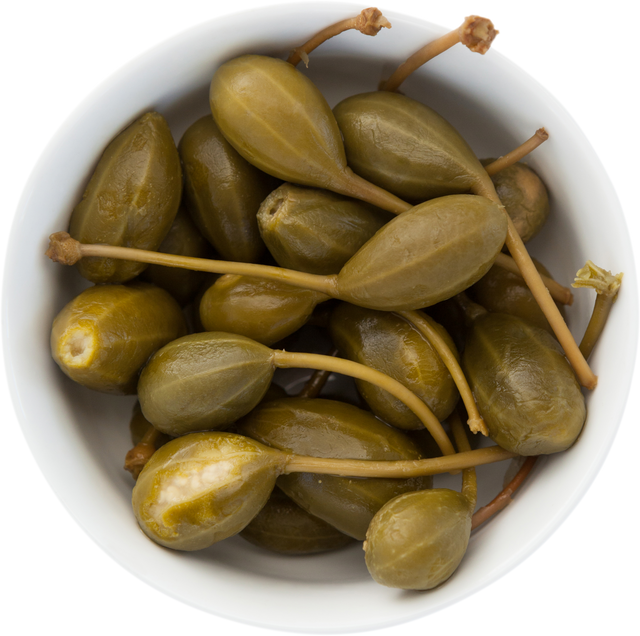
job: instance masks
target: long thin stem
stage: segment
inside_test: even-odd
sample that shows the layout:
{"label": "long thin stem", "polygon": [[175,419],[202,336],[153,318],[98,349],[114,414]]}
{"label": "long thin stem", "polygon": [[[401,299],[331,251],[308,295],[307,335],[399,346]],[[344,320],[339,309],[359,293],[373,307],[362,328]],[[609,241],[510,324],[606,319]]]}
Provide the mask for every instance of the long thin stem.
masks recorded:
{"label": "long thin stem", "polygon": [[421,66],[453,46],[461,42],[472,51],[484,54],[489,48],[498,31],[494,29],[493,25],[490,20],[476,16],[468,16],[460,27],[429,43],[412,55],[396,69],[389,79],[381,85],[380,90],[389,91],[396,91],[409,75]]}
{"label": "long thin stem", "polygon": [[296,472],[306,472],[320,474],[330,474],[340,476],[360,477],[405,478],[448,473],[506,460],[518,456],[514,453],[506,450],[496,445],[489,447],[436,458],[417,460],[382,461],[368,460],[332,459],[291,455],[288,459],[284,469],[284,474],[290,474]]}
{"label": "long thin stem", "polygon": [[356,175],[349,167],[344,172],[344,177],[341,183],[334,182],[332,186],[333,191],[344,195],[359,199],[381,208],[394,214],[399,214],[412,208],[412,205],[400,199],[394,195]]}
{"label": "long thin stem", "polygon": [[404,385],[381,372],[353,361],[314,354],[279,351],[274,351],[273,363],[276,367],[285,368],[306,368],[326,370],[360,379],[382,388],[401,401],[415,414],[429,431],[444,455],[454,454],[455,450],[441,424],[426,404]]}
{"label": "long thin stem", "polygon": [[539,128],[535,134],[522,144],[513,150],[485,167],[486,172],[491,176],[495,175],[502,170],[522,160],[528,154],[538,147],[550,137],[544,128]]}
{"label": "long thin stem", "polygon": [[537,456],[530,456],[525,461],[515,476],[503,490],[488,504],[478,509],[472,517],[472,529],[476,528],[505,507],[512,502],[512,496],[524,481],[533,467],[537,459]]}
{"label": "long thin stem", "polygon": [[[336,288],[336,276],[321,276],[277,267],[247,263],[239,263],[181,256],[130,248],[105,245],[83,244],[70,237],[67,232],[58,232],[50,235],[50,246],[46,253],[53,261],[68,265],[73,265],[84,257],[96,256],[163,265],[178,268],[216,273],[254,276],[286,283],[296,287],[314,290],[332,297],[337,297]],[[515,273],[521,273],[514,261],[506,255],[499,254],[495,263]],[[545,277],[545,282],[554,292],[554,298],[565,290],[571,295],[570,291]],[[410,205],[404,204],[408,210]]]}
{"label": "long thin stem", "polygon": [[329,39],[347,30],[355,29],[366,35],[374,36],[383,28],[391,28],[391,24],[382,14],[377,8],[366,8],[358,16],[344,20],[329,26],[322,30],[301,46],[294,49],[286,61],[295,66],[302,60],[308,67],[308,55],[319,46]]}
{"label": "long thin stem", "polygon": [[[298,397],[303,398],[317,398],[322,389],[325,385],[332,372],[323,368],[322,370],[316,370],[308,380],[298,394]],[[329,355],[332,357],[338,356],[338,349],[334,349]]]}
{"label": "long thin stem", "polygon": [[506,244],[519,269],[522,276],[544,314],[573,368],[580,383],[585,387],[591,390],[597,385],[597,378],[590,368],[565,322],[528,253],[516,228],[501,202],[488,175],[486,180],[479,181],[473,189],[474,193],[492,200],[504,210],[508,225]]}
{"label": "long thin stem", "polygon": [[[469,504],[470,512],[474,511],[477,501],[477,481],[476,472],[474,467],[470,467],[463,470],[463,477],[461,493]],[[454,410],[449,419],[457,448],[459,453],[472,451],[460,417],[457,410]]]}
{"label": "long thin stem", "polygon": [[597,266],[592,261],[587,261],[586,265],[577,272],[575,280],[572,286],[576,288],[584,287],[594,289],[597,293],[594,309],[590,320],[580,345],[580,349],[587,360],[590,355],[603,330],[612,307],[616,300],[621,285],[623,274],[614,275],[610,272]]}
{"label": "long thin stem", "polygon": [[488,436],[488,430],[484,421],[478,410],[469,385],[457,359],[445,341],[440,335],[435,327],[437,323],[430,317],[422,312],[416,311],[402,311],[396,313],[412,324],[424,336],[439,355],[454,381],[468,413],[468,426],[473,433],[481,432],[484,436]]}
{"label": "long thin stem", "polygon": [[[562,285],[553,279],[542,274],[539,275],[554,300],[566,305],[572,305],[573,301],[573,295],[570,289]],[[494,262],[494,264],[518,276],[522,276],[517,264],[511,256],[503,253],[499,253]]]}
{"label": "long thin stem", "polygon": [[335,295],[335,286],[336,276],[322,276],[271,266],[248,263],[233,262],[181,256],[132,248],[80,243],[64,232],[58,232],[50,235],[50,246],[46,253],[52,260],[67,265],[72,265],[84,257],[99,257],[126,260],[205,272],[258,277],[281,282],[294,286],[321,292],[329,296]]}
{"label": "long thin stem", "polygon": [[124,468],[137,480],[138,476],[157,448],[157,442],[162,434],[151,424],[141,439],[133,448],[126,453]]}

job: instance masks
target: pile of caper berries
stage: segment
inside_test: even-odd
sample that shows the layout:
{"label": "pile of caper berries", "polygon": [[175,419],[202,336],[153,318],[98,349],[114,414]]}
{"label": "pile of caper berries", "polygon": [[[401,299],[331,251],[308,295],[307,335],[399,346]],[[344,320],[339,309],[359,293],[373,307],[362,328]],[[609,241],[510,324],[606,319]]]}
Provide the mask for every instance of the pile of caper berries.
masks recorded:
{"label": "pile of caper berries", "polygon": [[[553,281],[542,264],[531,260],[523,244],[539,232],[549,213],[547,189],[533,170],[516,160],[479,160],[457,131],[434,110],[396,91],[399,81],[417,65],[407,63],[379,90],[346,98],[332,110],[316,86],[295,65],[319,44],[318,38],[296,49],[288,60],[247,54],[220,65],[210,84],[210,114],[193,123],[176,146],[163,115],[150,111],[132,123],[108,144],[65,231],[51,235],[50,258],[76,267],[93,285],[74,298],[54,320],[51,336],[52,357],[70,379],[92,390],[139,397],[130,422],[133,446],[125,465],[134,477],[133,512],[144,533],[159,544],[178,550],[199,550],[236,534],[263,548],[287,555],[337,550],[361,540],[373,579],[386,586],[423,590],[446,582],[463,558],[474,522],[477,496],[475,465],[565,451],[576,441],[587,417],[581,385],[593,389],[596,380],[586,361],[604,321],[594,325],[580,347],[572,339],[562,318],[572,293]],[[497,33],[489,20],[472,16],[450,37],[483,54]],[[377,10],[371,9],[321,31],[319,41],[352,27],[372,36],[389,24]],[[314,369],[310,380],[290,395],[277,382],[280,368]],[[596,280],[614,297],[621,280],[590,264],[582,282]],[[331,395],[324,383],[332,372],[352,377],[356,391]],[[462,471],[462,491],[433,487],[432,474]],[[496,443],[472,450],[483,435]],[[420,65],[438,48],[430,43]],[[470,444],[463,421],[474,434]]]}

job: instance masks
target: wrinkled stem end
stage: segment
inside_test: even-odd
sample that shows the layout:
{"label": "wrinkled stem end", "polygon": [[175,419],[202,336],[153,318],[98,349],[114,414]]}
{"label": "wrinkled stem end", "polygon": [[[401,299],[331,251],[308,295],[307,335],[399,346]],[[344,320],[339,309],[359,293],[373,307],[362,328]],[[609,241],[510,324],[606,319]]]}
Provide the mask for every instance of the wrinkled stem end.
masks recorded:
{"label": "wrinkled stem end", "polygon": [[79,261],[82,257],[81,244],[70,236],[67,232],[57,232],[50,235],[49,240],[49,247],[45,253],[52,261],[67,265],[73,265]]}
{"label": "wrinkled stem end", "polygon": [[578,288],[589,287],[594,289],[598,293],[616,298],[620,288],[623,276],[623,272],[615,275],[610,272],[599,267],[589,260],[584,267],[577,272],[575,280],[571,287]]}
{"label": "wrinkled stem end", "polygon": [[534,136],[538,138],[541,142],[547,141],[549,137],[548,133],[544,127],[537,129]]}
{"label": "wrinkled stem end", "polygon": [[482,417],[469,417],[467,421],[468,426],[470,431],[475,434],[480,433],[486,437],[490,434],[487,427]]}
{"label": "wrinkled stem end", "polygon": [[493,24],[489,19],[473,15],[467,17],[459,29],[460,42],[466,46],[473,52],[479,53],[483,55],[488,51],[493,41],[499,32],[495,29]]}
{"label": "wrinkled stem end", "polygon": [[373,36],[377,35],[382,28],[386,28],[390,29],[392,27],[391,23],[387,20],[377,8],[373,7],[364,10],[354,19],[354,28],[358,30],[365,35]]}
{"label": "wrinkled stem end", "polygon": [[578,288],[582,287],[593,288],[597,293],[594,309],[580,346],[580,350],[585,358],[589,357],[604,328],[613,304],[616,300],[621,285],[623,274],[614,275],[610,272],[597,266],[592,261],[587,261],[586,265],[577,272],[575,281],[572,286]]}

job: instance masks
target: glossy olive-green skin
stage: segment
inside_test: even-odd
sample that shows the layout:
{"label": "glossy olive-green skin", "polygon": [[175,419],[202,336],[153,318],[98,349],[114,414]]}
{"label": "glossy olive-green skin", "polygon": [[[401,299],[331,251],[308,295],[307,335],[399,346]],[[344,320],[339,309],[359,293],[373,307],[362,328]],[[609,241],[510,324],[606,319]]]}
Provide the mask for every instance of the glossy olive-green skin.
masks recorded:
{"label": "glossy olive-green skin", "polygon": [[202,549],[240,532],[255,516],[265,504],[286,461],[286,457],[242,436],[219,432],[197,433],[173,440],[156,451],[142,471],[133,490],[132,499],[133,511],[140,526],[147,536],[159,544],[173,549],[189,551]]}
{"label": "glossy olive-green skin", "polygon": [[257,217],[261,235],[271,253],[281,267],[320,275],[337,274],[345,263],[383,226],[394,217],[390,214],[363,202],[324,190],[302,187],[288,183],[282,185],[268,196],[262,204]]}
{"label": "glossy olive-green skin", "polygon": [[[369,413],[349,404],[337,401],[320,399],[290,398],[262,404],[239,422],[237,431],[270,446],[297,454],[317,457],[390,460],[417,459],[421,456],[416,446],[401,432],[386,425]],[[402,480],[392,479],[367,479],[340,477],[307,473],[295,473],[278,478],[278,486],[307,512],[324,520],[342,532],[359,540],[364,539],[367,527],[376,511],[390,499],[401,493],[430,487],[431,480],[425,477]]]}
{"label": "glossy olive-green skin", "polygon": [[[470,297],[490,312],[510,314],[524,319],[553,334],[552,329],[534,297],[521,276],[512,273],[501,267],[494,265],[480,280],[467,291]],[[534,259],[532,259],[536,267],[540,273],[550,277],[548,270],[540,263]],[[563,317],[565,312],[562,304],[555,302]]]}
{"label": "glossy olive-green skin", "polygon": [[195,431],[224,429],[255,407],[267,392],[274,370],[271,350],[254,341],[239,335],[216,332],[205,332],[183,337],[170,343],[157,352],[149,361],[141,373],[138,385],[138,394],[142,411],[147,419],[160,431],[175,436],[184,435]]}
{"label": "glossy olive-green skin", "polygon": [[318,303],[328,299],[326,295],[313,291],[293,287],[284,283],[246,276],[224,275],[217,279],[213,285],[205,292],[200,302],[200,319],[205,331],[225,331],[246,336],[268,346],[295,332],[306,323]]}
{"label": "glossy olive-green skin", "polygon": [[[207,276],[206,272],[198,272],[185,269],[155,265],[149,265],[141,275],[141,279],[151,282],[169,292],[183,307],[194,298],[203,284]],[[211,250],[209,244],[199,231],[185,210],[180,208],[170,229],[157,251],[164,253],[200,258],[208,258]]]}
{"label": "glossy olive-green skin", "polygon": [[[528,165],[518,162],[500,171],[491,177],[500,198],[523,241],[527,242],[537,234],[545,223],[550,211],[548,191],[540,178]],[[490,158],[482,160],[482,165],[487,165],[495,160]]]}
{"label": "glossy olive-green skin", "polygon": [[227,140],[246,160],[263,171],[285,181],[334,190],[334,183],[341,180],[346,169],[346,158],[339,129],[329,106],[317,87],[291,64],[279,59],[256,55],[244,55],[222,64],[215,73],[210,86],[210,105],[214,120]]}
{"label": "glossy olive-green skin", "polygon": [[398,93],[379,91],[352,96],[342,101],[334,109],[334,115],[343,134],[348,163],[355,173],[405,200],[419,202],[445,195],[468,192],[478,180],[478,175],[484,171],[468,144],[448,122],[429,107]]}
{"label": "glossy olive-green skin", "polygon": [[447,489],[432,490],[403,494],[389,502],[376,514],[369,527],[364,545],[367,568],[375,581],[389,587],[416,590],[426,590],[434,588],[448,579],[458,567],[467,549],[471,530],[471,510],[467,501],[460,493]]}
{"label": "glossy olive-green skin", "polygon": [[[164,118],[159,113],[151,112],[142,116],[122,132],[107,146],[88,184],[81,201],[72,212],[69,228],[70,235],[82,243],[100,243],[156,251],[168,232],[177,213],[182,191],[182,177],[179,156],[169,128]],[[77,263],[78,271],[86,278],[95,283],[122,283],[134,278],[146,268],[146,264],[87,256]]]}
{"label": "glossy olive-green skin", "polygon": [[169,342],[185,334],[187,330],[183,315],[178,304],[166,291],[147,283],[132,283],[128,285],[102,285],[88,288],[67,304],[53,321],[50,341],[53,358],[65,374],[78,383],[89,388],[108,393],[121,394],[132,394],[136,392],[136,386],[140,369],[154,352]]}
{"label": "glossy olive-green skin", "polygon": [[313,554],[337,549],[354,542],[352,538],[342,533],[326,522],[306,512],[276,487],[265,505],[255,518],[250,522],[239,535],[251,543],[277,553],[292,555]]}
{"label": "glossy olive-green skin", "polygon": [[586,415],[585,401],[574,373],[559,344],[548,332],[516,317],[503,314],[485,314],[475,320],[468,336],[463,358],[463,367],[481,414],[486,422],[491,439],[504,448],[522,455],[548,454],[565,450],[573,444],[582,429]]}
{"label": "glossy olive-green skin", "polygon": [[[425,337],[411,324],[396,314],[357,307],[346,303],[341,303],[332,313],[330,321],[330,332],[333,342],[345,357],[382,372],[399,381],[424,401],[441,422],[451,413],[457,402],[459,395],[454,382],[442,360]],[[359,391],[375,415],[392,425],[402,429],[417,430],[425,426],[404,404],[384,390],[369,383],[355,380]],[[456,351],[454,343],[441,326],[438,331],[452,350]]]}
{"label": "glossy olive-green skin", "polygon": [[211,116],[207,115],[194,123],[184,134],[178,146],[185,178],[185,197],[189,211],[202,233],[224,259],[246,262],[257,262],[266,250],[260,237],[256,218],[256,214],[262,201],[279,184],[276,180],[256,168],[241,157],[223,136]]}
{"label": "glossy olive-green skin", "polygon": [[485,198],[473,195],[451,195],[420,204],[401,214],[387,224],[352,257],[337,275],[337,288],[341,299],[363,307],[388,311],[412,310],[429,306],[453,296],[476,282],[488,271],[504,243],[507,231],[507,218],[499,207]]}

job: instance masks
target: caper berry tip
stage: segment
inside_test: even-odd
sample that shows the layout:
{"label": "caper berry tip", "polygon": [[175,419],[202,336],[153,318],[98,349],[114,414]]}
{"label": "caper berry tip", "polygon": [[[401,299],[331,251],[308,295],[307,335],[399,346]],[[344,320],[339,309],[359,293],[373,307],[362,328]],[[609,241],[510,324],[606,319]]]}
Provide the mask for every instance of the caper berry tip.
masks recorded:
{"label": "caper berry tip", "polygon": [[489,19],[473,15],[467,17],[459,29],[460,42],[472,51],[484,55],[489,49],[493,41],[499,32],[495,29],[493,24]]}
{"label": "caper berry tip", "polygon": [[390,29],[392,26],[390,22],[382,15],[381,11],[374,7],[364,9],[355,19],[355,28],[365,35],[375,36],[382,28],[386,28]]}
{"label": "caper berry tip", "polygon": [[82,258],[82,254],[79,242],[74,239],[66,232],[57,232],[50,235],[49,240],[49,247],[45,253],[52,261],[67,265],[74,265]]}
{"label": "caper berry tip", "polygon": [[471,432],[475,434],[479,432],[486,437],[490,434],[487,427],[482,417],[469,417],[467,423]]}
{"label": "caper berry tip", "polygon": [[604,294],[609,296],[616,297],[620,288],[623,276],[623,272],[615,275],[610,272],[596,265],[590,260],[576,273],[576,277],[571,286],[575,288],[588,287],[592,288],[599,294]]}

